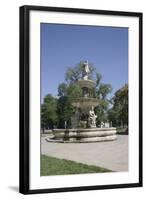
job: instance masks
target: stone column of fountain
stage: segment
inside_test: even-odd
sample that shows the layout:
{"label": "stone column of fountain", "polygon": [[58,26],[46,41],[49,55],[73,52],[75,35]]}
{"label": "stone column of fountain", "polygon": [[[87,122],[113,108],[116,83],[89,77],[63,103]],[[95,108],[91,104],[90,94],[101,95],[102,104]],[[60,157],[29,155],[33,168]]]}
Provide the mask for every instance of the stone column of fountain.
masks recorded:
{"label": "stone column of fountain", "polygon": [[[90,70],[89,68],[88,61],[87,61],[84,63],[82,75],[82,79],[77,81],[76,85],[77,84],[78,84],[82,90],[82,97],[74,100],[74,101],[72,104],[76,109],[80,111],[80,116],[82,120],[83,117],[84,115],[84,120],[83,120],[85,123],[83,124],[86,124],[86,128],[96,128],[96,119],[97,117],[94,112],[94,108],[98,105],[98,100],[95,98],[94,93],[95,88],[96,84],[94,80],[89,79]],[[81,123],[82,121],[81,119]]]}
{"label": "stone column of fountain", "polygon": [[94,109],[99,103],[98,99],[95,97],[94,92],[96,84],[93,80],[89,79],[90,69],[88,63],[88,61],[84,62],[84,63],[82,75],[82,79],[77,81],[76,85],[77,84],[81,87],[82,91],[82,97],[75,99],[74,99],[72,104],[75,108],[75,113],[73,117],[72,115],[72,128],[70,129],[54,129],[53,131],[54,137],[50,141],[50,137],[48,141],[69,142],[90,142],[107,141],[114,140],[117,138],[116,133],[116,128],[112,127],[108,128],[97,128],[96,125],[96,120],[98,116],[95,114]]}

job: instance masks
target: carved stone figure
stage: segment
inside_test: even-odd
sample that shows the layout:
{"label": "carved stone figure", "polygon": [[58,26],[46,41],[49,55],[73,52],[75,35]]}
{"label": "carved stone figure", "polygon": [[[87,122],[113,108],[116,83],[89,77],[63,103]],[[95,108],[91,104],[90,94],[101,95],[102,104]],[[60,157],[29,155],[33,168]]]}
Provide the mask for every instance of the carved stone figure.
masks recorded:
{"label": "carved stone figure", "polygon": [[88,122],[90,127],[92,128],[96,128],[96,122],[97,114],[96,116],[94,112],[94,108],[92,105],[92,108],[89,112],[89,122]]}
{"label": "carved stone figure", "polygon": [[88,61],[85,61],[84,64],[83,78],[84,80],[88,80],[88,76],[90,72],[89,65],[88,66]]}

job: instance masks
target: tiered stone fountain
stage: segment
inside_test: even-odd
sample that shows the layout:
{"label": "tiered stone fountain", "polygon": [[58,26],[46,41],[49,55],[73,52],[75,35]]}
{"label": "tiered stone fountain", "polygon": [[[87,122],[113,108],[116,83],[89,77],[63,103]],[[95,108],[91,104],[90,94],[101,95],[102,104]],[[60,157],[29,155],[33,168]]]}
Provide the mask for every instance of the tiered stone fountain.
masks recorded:
{"label": "tiered stone fountain", "polygon": [[94,112],[94,108],[99,105],[99,101],[95,96],[95,88],[96,84],[94,80],[89,79],[89,75],[90,71],[89,66],[87,60],[84,64],[84,67],[82,75],[82,79],[77,81],[77,83],[80,87],[82,91],[82,97],[75,99],[74,99],[72,104],[75,108],[75,112],[71,119],[72,128],[70,129],[54,129],[53,132],[53,138],[49,138],[48,141],[67,142],[92,142],[107,141],[114,140],[117,138],[116,133],[116,128],[112,127],[108,128],[97,128],[96,125],[96,118],[98,117]]}

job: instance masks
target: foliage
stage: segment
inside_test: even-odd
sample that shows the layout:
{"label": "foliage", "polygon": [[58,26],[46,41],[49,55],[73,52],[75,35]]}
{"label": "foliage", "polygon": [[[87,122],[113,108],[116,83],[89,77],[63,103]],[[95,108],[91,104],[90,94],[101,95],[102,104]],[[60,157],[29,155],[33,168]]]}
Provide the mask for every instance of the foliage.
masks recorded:
{"label": "foliage", "polygon": [[48,128],[53,128],[53,127],[57,122],[57,99],[55,98],[50,94],[49,93],[46,97],[45,95],[44,102],[41,106],[41,125],[42,129],[46,128],[50,127]]}
{"label": "foliage", "polygon": [[112,97],[113,106],[109,111],[108,113],[109,117],[110,120],[113,121],[114,124],[119,125],[123,124],[128,125],[128,86],[126,83],[124,86],[117,91],[116,92],[113,98]]}
{"label": "foliage", "polygon": [[82,91],[80,87],[78,86],[80,85],[74,84],[70,84],[67,91],[67,94],[71,101],[72,101],[72,99],[81,97],[82,95]]}
{"label": "foliage", "polygon": [[103,100],[105,100],[108,94],[111,93],[112,89],[112,86],[109,84],[105,84],[101,83],[98,88],[97,92],[97,96],[101,98]]}
{"label": "foliage", "polygon": [[102,75],[100,73],[96,73],[96,88],[98,88],[102,78]]}
{"label": "foliage", "polygon": [[102,98],[99,102],[99,105],[95,108],[95,112],[97,116],[97,125],[100,125],[102,123],[100,122],[104,122],[108,121],[108,118],[107,113],[109,104],[108,100],[104,100],[106,99],[102,100]]}
{"label": "foliage", "polygon": [[95,87],[96,96],[98,100],[99,104],[98,105],[95,109],[95,112],[97,116],[97,126],[101,124],[101,122],[105,122],[109,120],[108,117],[107,113],[109,108],[109,103],[108,94],[111,93],[112,89],[112,86],[109,84],[105,84],[101,82],[102,78],[102,75],[98,73],[96,73],[96,89]]}
{"label": "foliage", "polygon": [[59,128],[64,128],[65,121],[67,122],[67,126],[69,127],[71,122],[70,122],[73,111],[73,106],[72,108],[71,102],[68,96],[63,96],[59,98],[57,104],[57,108],[58,120],[58,124],[57,124]]}
{"label": "foliage", "polygon": [[61,83],[60,85],[59,83],[58,90],[58,96],[67,96],[67,89],[68,87],[66,83]]}
{"label": "foliage", "polygon": [[79,86],[79,85],[73,83],[68,85],[65,83],[61,83],[60,85],[59,83],[58,90],[58,96],[60,97],[65,96],[63,97],[67,96],[71,99],[81,97],[82,93],[82,91],[80,87]]}
{"label": "foliage", "polygon": [[61,83],[58,88],[58,95],[59,97],[57,105],[58,123],[58,127],[63,128],[64,128],[65,120],[67,123],[67,127],[70,127],[71,121],[71,117],[74,111],[72,104],[73,99],[80,97],[81,97],[82,92],[80,87],[77,84],[71,83],[68,85],[65,83]]}

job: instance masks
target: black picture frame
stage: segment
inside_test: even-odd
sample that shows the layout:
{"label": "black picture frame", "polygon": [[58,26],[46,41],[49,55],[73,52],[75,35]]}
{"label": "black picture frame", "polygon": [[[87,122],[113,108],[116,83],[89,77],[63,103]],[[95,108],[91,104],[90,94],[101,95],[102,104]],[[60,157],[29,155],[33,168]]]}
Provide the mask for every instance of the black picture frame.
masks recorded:
{"label": "black picture frame", "polygon": [[[113,11],[101,10],[80,9],[74,8],[53,7],[35,6],[21,6],[20,9],[20,25],[19,23],[20,29],[20,136],[19,134],[20,142],[19,150],[20,160],[20,170],[19,189],[20,193],[25,194],[47,193],[58,192],[79,191],[88,190],[111,189],[121,188],[140,187],[142,186],[142,145],[143,141],[142,140],[142,13],[134,12]],[[102,15],[123,16],[134,17],[138,17],[139,21],[139,182],[137,183],[121,184],[107,185],[87,186],[75,187],[59,188],[37,189],[31,190],[29,187],[29,179],[30,175],[29,168],[30,162],[29,150],[30,152],[29,139],[30,141],[29,134],[30,120],[29,113],[30,107],[29,98],[30,90],[30,86],[29,73],[30,75],[29,62],[30,58],[29,53],[29,45],[30,41],[29,34],[30,12],[31,10],[49,12],[56,11],[54,12],[76,13],[93,14],[97,15],[101,14]]]}

